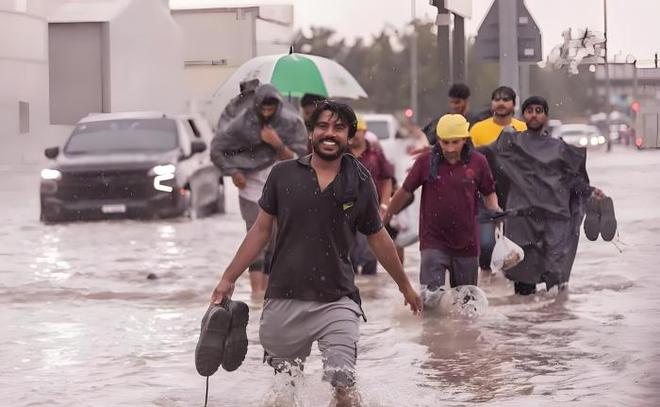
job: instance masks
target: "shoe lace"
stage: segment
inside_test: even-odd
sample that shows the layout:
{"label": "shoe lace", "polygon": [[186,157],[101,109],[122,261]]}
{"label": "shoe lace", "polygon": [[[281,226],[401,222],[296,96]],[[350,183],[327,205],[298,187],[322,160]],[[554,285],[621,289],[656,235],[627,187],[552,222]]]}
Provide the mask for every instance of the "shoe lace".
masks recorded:
{"label": "shoe lace", "polygon": [[623,249],[618,245],[627,246],[629,245],[620,239],[620,235],[618,229],[616,232],[616,240],[617,241],[613,240],[611,242],[619,252],[621,254],[623,254]]}
{"label": "shoe lace", "polygon": [[204,407],[207,407],[208,398],[209,386],[209,376],[207,376],[206,379],[206,388],[205,392]]}

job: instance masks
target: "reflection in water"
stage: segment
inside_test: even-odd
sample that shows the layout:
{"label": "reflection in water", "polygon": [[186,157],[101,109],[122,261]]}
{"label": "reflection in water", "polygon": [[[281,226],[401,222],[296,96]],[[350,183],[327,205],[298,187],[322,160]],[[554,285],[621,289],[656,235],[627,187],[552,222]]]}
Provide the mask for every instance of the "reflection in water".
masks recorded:
{"label": "reflection in water", "polygon": [[35,269],[35,276],[40,280],[49,280],[53,282],[67,280],[71,275],[70,270],[71,266],[62,256],[59,250],[60,242],[60,235],[61,229],[56,229],[54,232],[46,233],[41,236],[39,247],[41,251],[40,255],[35,259],[35,263],[30,264],[30,268]]}
{"label": "reflection in water", "polygon": [[[424,318],[420,342],[428,347],[429,357],[422,366],[429,381],[428,386],[441,389],[464,401],[481,402],[524,395],[537,392],[535,378],[542,376],[551,377],[562,374],[572,369],[572,360],[591,359],[594,355],[576,350],[573,341],[576,332],[570,329],[552,327],[556,323],[561,324],[576,319],[565,307],[565,298],[554,298],[539,308],[531,310],[518,309],[504,321],[487,314],[476,322],[465,319],[450,319],[434,316]],[[498,309],[491,309],[490,313],[497,313]]]}
{"label": "reflection in water", "polygon": [[[383,272],[373,278],[357,277],[369,322],[362,324],[358,352],[358,384],[367,407],[422,406],[462,406],[480,402],[490,406],[660,406],[660,329],[656,319],[660,313],[658,259],[660,217],[655,209],[642,207],[639,202],[660,202],[660,189],[648,184],[649,177],[660,179],[660,155],[612,155],[596,161],[593,182],[614,195],[622,232],[627,244],[622,255],[614,246],[598,242],[581,242],[567,298],[544,292],[529,298],[513,297],[510,283],[489,275],[481,283],[490,305],[482,316],[470,322],[427,313],[420,319],[410,316],[395,285]],[[27,203],[20,207],[1,202],[0,219],[3,223],[0,272],[0,378],[3,406],[70,406],[105,405],[179,407],[203,404],[205,380],[195,372],[193,357],[201,318],[219,274],[226,267],[245,233],[234,196],[228,195],[229,214],[193,221],[184,220],[83,222],[46,227],[38,222],[38,203],[30,186],[38,185],[38,170],[33,180],[10,173],[3,179],[14,184],[15,201]],[[273,371],[262,363],[263,350],[257,341],[261,300],[250,300],[249,280],[246,275],[236,284],[235,297],[250,303],[249,346],[245,364],[235,372],[220,371],[210,379],[209,406],[261,406],[273,382]],[[315,348],[307,364],[299,400],[304,407],[328,406],[330,389],[322,382],[320,353]],[[419,257],[416,246],[406,252],[406,272],[416,282]],[[646,176],[627,177],[630,168]],[[157,279],[147,280],[148,273],[157,273]]]}

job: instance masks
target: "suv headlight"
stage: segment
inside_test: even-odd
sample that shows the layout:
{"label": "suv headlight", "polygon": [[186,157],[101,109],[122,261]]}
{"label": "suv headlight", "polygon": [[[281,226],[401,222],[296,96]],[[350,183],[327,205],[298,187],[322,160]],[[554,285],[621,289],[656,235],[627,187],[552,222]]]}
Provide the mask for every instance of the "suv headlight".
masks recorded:
{"label": "suv headlight", "polygon": [[60,171],[59,170],[51,169],[42,169],[41,172],[41,176],[42,180],[52,180],[57,181],[61,179],[62,175]]}
{"label": "suv headlight", "polygon": [[156,190],[166,192],[173,192],[173,187],[168,185],[164,185],[163,182],[166,181],[173,180],[175,177],[176,166],[172,164],[166,164],[164,165],[158,165],[154,167],[149,171],[149,175],[155,176],[154,177],[153,185]]}

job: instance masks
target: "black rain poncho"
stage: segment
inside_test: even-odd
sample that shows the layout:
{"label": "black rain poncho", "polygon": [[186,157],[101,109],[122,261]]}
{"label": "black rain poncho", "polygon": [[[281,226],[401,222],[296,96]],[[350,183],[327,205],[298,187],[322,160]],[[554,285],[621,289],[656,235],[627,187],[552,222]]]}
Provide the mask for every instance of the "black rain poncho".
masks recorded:
{"label": "black rain poncho", "polygon": [[519,215],[506,220],[505,235],[523,248],[525,252],[525,258],[523,262],[505,272],[506,277],[514,281],[530,284],[545,282],[548,288],[568,281],[579,241],[579,229],[584,216],[586,200],[590,197],[592,190],[586,170],[586,149],[569,145],[561,140],[550,137],[547,133],[528,130],[523,132],[503,132],[496,141],[489,145],[479,148],[487,157],[497,183],[500,202],[507,209],[519,210]]}
{"label": "black rain poncho", "polygon": [[214,164],[220,168],[225,175],[231,175],[238,171],[256,171],[269,167],[277,160],[277,153],[272,147],[261,140],[261,134],[262,122],[258,113],[260,104],[267,98],[276,98],[279,102],[277,110],[269,124],[277,133],[285,145],[300,156],[306,154],[308,137],[305,125],[294,106],[283,100],[276,88],[269,84],[264,84],[257,87],[254,93],[248,91],[232,99],[224,110],[219,119],[215,137],[212,141],[210,155]]}

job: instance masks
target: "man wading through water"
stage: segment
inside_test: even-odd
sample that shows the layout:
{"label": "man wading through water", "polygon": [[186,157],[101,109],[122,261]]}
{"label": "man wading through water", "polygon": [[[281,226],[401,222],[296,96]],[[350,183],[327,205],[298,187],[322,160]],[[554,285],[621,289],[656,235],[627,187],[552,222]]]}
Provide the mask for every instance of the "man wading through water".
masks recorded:
{"label": "man wading through water", "polygon": [[560,291],[567,287],[579,240],[579,229],[586,211],[585,232],[589,240],[596,240],[599,234],[606,241],[612,240],[616,232],[616,222],[612,201],[600,189],[591,187],[586,169],[586,149],[569,145],[562,140],[551,137],[546,128],[549,109],[547,101],[543,97],[534,96],[527,99],[522,106],[527,131],[512,133],[503,132],[496,141],[489,145],[479,148],[487,157],[496,176],[498,187],[503,184],[508,186],[503,201],[507,209],[517,210],[517,215],[506,219],[505,235],[523,248],[525,253],[524,261],[505,272],[506,277],[513,281],[515,294],[528,295],[536,293],[536,283],[545,283],[548,290],[558,284]]}
{"label": "man wading through water", "polygon": [[348,152],[348,141],[355,135],[357,120],[353,110],[347,105],[333,101],[322,101],[316,108],[310,119],[313,127],[311,138],[313,151],[310,155],[276,164],[269,175],[260,200],[258,217],[213,292],[212,303],[218,304],[225,298],[231,297],[237,279],[268,242],[275,221],[277,225],[277,235],[260,326],[260,341],[265,350],[266,360],[278,373],[292,373],[291,366],[300,367],[310,352],[312,343],[316,341],[323,357],[324,379],[334,386],[337,406],[360,406],[359,398],[355,386],[355,365],[358,351],[359,319],[363,314],[358,290],[354,283],[354,272],[349,255],[358,231],[366,235],[369,245],[380,262],[398,285],[407,305],[416,314],[422,310],[422,302],[404,272],[393,243],[382,223],[374,184],[367,170]]}

